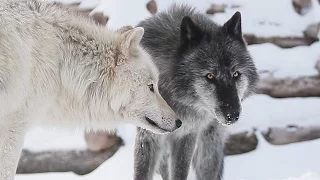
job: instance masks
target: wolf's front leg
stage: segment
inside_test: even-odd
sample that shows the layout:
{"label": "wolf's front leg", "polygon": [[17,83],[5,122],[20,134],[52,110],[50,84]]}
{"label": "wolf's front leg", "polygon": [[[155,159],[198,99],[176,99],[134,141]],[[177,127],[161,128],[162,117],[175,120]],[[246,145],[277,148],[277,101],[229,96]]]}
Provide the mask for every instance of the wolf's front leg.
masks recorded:
{"label": "wolf's front leg", "polygon": [[139,128],[137,128],[137,133],[135,142],[134,161],[134,180],[152,180],[155,171],[155,167],[157,163],[158,158],[160,149],[159,148],[159,139],[155,138],[156,135],[146,130]]}
{"label": "wolf's front leg", "polygon": [[222,180],[223,176],[224,162],[224,151],[225,137],[225,133],[220,124],[212,124],[206,128],[199,134],[199,138],[197,144],[197,148],[193,160],[193,164],[197,179],[198,180]]}
{"label": "wolf's front leg", "polygon": [[181,138],[175,139],[171,145],[170,150],[170,158],[171,162],[170,173],[170,179],[173,180],[186,180],[188,176],[192,159],[195,148],[196,140],[197,137],[196,134],[190,134],[186,135]]}
{"label": "wolf's front leg", "polygon": [[21,154],[26,128],[25,124],[20,122],[15,121],[12,119],[0,119],[0,179],[3,180],[14,180],[19,159]]}

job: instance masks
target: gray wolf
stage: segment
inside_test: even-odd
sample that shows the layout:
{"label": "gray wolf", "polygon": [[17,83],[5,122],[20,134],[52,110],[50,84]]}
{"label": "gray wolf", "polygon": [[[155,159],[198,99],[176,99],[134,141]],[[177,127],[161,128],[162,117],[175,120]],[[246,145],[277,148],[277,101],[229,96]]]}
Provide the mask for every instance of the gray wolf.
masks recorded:
{"label": "gray wolf", "polygon": [[51,126],[60,126],[66,128],[103,129],[114,123],[130,123],[157,133],[165,133],[173,131],[181,125],[181,121],[177,120],[174,112],[161,96],[158,89],[158,70],[148,55],[139,44],[144,33],[144,29],[140,27],[129,30],[120,29],[116,31],[107,30],[90,20],[66,8],[62,8],[53,3],[47,3],[34,0],[10,0],[0,2],[0,138],[0,180],[13,180],[21,151],[25,134],[30,127],[35,124]]}
{"label": "gray wolf", "polygon": [[216,24],[207,17],[187,5],[175,5],[167,10],[140,22],[137,26],[145,28],[145,34],[141,41],[142,45],[152,57],[160,72],[159,81],[159,87],[160,93],[176,113],[183,123],[182,127],[172,133],[160,136],[138,127],[135,148],[135,167],[134,180],[152,180],[155,172],[159,173],[164,180],[185,180],[194,173],[193,179],[202,180],[219,180],[223,178],[224,156],[223,149],[228,136],[226,127],[238,121],[241,111],[241,102],[253,92],[257,79],[257,72],[253,61],[248,51],[242,35],[241,24],[241,15],[238,11],[222,26]]}

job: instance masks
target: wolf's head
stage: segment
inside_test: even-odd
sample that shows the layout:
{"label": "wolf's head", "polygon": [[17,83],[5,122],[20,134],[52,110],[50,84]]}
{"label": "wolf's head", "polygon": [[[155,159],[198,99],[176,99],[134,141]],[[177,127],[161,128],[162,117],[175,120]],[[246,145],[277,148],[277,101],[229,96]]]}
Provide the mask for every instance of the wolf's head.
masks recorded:
{"label": "wolf's head", "polygon": [[212,23],[200,24],[198,23],[210,21],[207,19],[203,20],[204,16],[184,16],[181,22],[180,33],[180,39],[178,51],[178,60],[176,73],[183,73],[183,76],[178,75],[180,82],[185,82],[184,86],[189,93],[188,88],[192,88],[196,93],[194,95],[198,99],[194,103],[202,107],[208,112],[215,115],[222,124],[230,125],[238,120],[241,112],[241,101],[250,94],[257,79],[257,74],[255,66],[246,47],[246,44],[243,39],[241,27],[241,14],[237,11],[222,27]]}
{"label": "wolf's head", "polygon": [[156,133],[172,132],[181,126],[181,121],[177,119],[174,112],[161,96],[158,89],[158,78],[159,74],[157,68],[153,63],[150,56],[141,48],[139,44],[144,33],[144,29],[140,27],[137,28],[125,27],[118,30],[119,34],[117,49],[118,49],[116,64],[114,68],[112,97],[110,105],[113,111],[117,112],[123,115],[128,122]]}

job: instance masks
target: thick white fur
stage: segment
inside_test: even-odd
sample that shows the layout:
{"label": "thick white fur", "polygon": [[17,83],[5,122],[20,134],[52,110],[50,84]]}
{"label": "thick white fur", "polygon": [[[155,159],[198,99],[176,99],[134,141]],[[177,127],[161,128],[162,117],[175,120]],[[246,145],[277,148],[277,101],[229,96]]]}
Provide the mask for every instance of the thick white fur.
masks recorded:
{"label": "thick white fur", "polygon": [[[111,31],[97,26],[87,18],[81,17],[74,12],[66,9],[62,9],[53,4],[49,4],[32,0],[10,0],[6,1],[0,0],[0,7],[0,155],[0,180],[13,180],[22,148],[24,136],[30,126],[34,124],[54,125],[64,127],[74,127],[98,129],[104,129],[109,124],[115,122],[124,122],[131,123],[158,133],[176,130],[175,114],[159,94],[157,84],[158,73],[148,54],[141,49],[139,44],[144,32],[142,28],[137,28],[118,31]],[[146,121],[146,116],[156,123],[152,125]],[[148,85],[154,84],[154,92],[150,92]]]}

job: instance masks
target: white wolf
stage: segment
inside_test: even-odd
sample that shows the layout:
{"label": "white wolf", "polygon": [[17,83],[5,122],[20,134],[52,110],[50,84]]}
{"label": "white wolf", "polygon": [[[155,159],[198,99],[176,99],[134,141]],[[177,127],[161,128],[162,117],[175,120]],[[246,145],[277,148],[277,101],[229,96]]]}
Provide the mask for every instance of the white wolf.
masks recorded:
{"label": "white wolf", "polygon": [[87,18],[81,17],[70,10],[64,9],[52,3],[39,2],[35,0],[9,0],[0,2],[0,153],[0,180],[13,180],[22,147],[25,133],[31,125],[36,123],[66,127],[77,127],[97,129],[104,129],[106,125],[115,122],[126,122],[139,126],[157,133],[171,132],[181,126],[181,121],[176,119],[175,114],[160,95],[157,87],[158,79],[158,73],[148,54],[138,45],[144,33],[143,27],[126,30],[110,31],[96,25]]}

